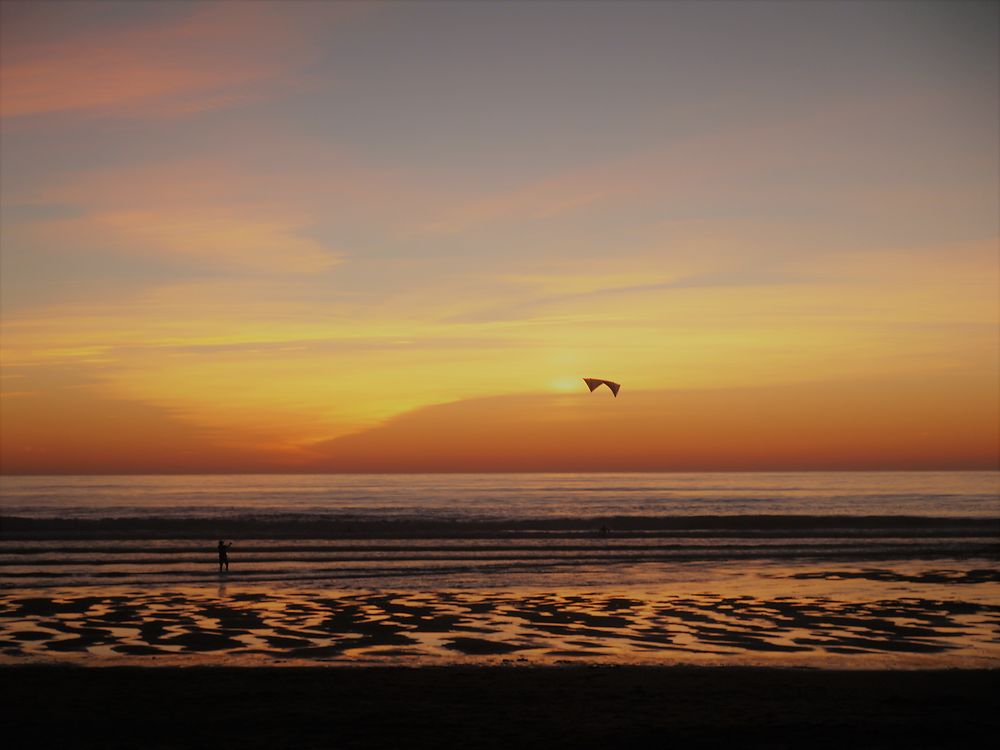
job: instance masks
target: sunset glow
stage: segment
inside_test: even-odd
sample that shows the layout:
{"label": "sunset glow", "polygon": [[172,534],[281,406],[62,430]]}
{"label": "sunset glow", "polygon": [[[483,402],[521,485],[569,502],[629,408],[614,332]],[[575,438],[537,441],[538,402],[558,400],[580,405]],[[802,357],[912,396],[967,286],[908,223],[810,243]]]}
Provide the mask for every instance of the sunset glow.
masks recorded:
{"label": "sunset glow", "polygon": [[[568,15],[564,3],[45,3],[3,3],[2,76],[2,470],[6,473],[325,471],[507,471],[995,468],[1000,454],[1000,182],[996,7],[990,4],[580,3]],[[622,393],[588,392],[583,376],[622,382]]]}

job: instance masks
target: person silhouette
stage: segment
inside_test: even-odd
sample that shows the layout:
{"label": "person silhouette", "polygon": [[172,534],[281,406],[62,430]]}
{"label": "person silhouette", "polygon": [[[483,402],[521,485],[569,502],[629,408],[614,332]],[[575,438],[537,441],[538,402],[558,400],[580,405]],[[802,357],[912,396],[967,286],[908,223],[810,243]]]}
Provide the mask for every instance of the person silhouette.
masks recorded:
{"label": "person silhouette", "polygon": [[227,573],[229,568],[228,549],[232,546],[232,542],[226,544],[223,540],[219,540],[217,547],[219,559],[219,572],[223,572],[223,565],[226,571]]}

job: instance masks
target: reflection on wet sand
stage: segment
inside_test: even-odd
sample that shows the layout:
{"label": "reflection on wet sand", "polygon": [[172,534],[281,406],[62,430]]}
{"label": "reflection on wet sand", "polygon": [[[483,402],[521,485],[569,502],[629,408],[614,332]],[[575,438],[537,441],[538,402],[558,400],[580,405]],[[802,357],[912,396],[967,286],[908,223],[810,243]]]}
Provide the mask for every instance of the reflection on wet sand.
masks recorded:
{"label": "reflection on wet sand", "polygon": [[[91,663],[256,662],[421,663],[513,661],[539,664],[560,662],[830,664],[842,667],[901,666],[996,666],[1000,652],[1000,606],[991,598],[940,596],[902,596],[862,600],[798,592],[793,596],[658,591],[630,592],[519,589],[511,590],[361,591],[246,588],[219,586],[152,591],[121,590],[94,595],[77,591],[12,591],[0,596],[0,657],[4,663],[81,660]],[[994,571],[953,576],[941,573],[942,582],[996,585]],[[825,580],[848,575],[840,571],[807,574]],[[866,572],[880,581],[878,570]]]}

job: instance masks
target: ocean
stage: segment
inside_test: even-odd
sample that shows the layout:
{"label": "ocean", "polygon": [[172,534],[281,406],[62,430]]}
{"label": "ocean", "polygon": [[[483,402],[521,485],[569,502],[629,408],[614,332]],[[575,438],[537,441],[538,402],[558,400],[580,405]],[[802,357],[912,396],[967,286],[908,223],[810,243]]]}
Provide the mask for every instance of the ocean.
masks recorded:
{"label": "ocean", "polygon": [[[400,662],[503,658],[542,662],[612,658],[643,663],[714,659],[724,663],[827,663],[831,659],[860,667],[891,656],[896,664],[997,665],[1000,624],[1000,472],[864,473],[325,475],[6,477],[0,478],[0,648],[6,660],[184,658]],[[231,542],[229,571],[219,572],[216,542]]]}

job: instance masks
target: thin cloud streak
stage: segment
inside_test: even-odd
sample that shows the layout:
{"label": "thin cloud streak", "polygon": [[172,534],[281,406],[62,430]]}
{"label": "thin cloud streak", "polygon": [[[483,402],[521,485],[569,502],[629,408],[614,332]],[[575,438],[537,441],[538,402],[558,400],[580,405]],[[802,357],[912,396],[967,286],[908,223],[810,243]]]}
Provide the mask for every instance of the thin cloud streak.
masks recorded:
{"label": "thin cloud streak", "polygon": [[[276,94],[291,73],[317,58],[318,50],[307,28],[272,3],[244,3],[235,15],[227,3],[193,3],[174,6],[179,12],[167,20],[137,21],[113,30],[85,31],[53,41],[11,34],[5,35],[0,101],[5,119],[70,112],[95,115],[157,117],[187,115]],[[329,8],[320,10],[327,23],[333,15]]]}

